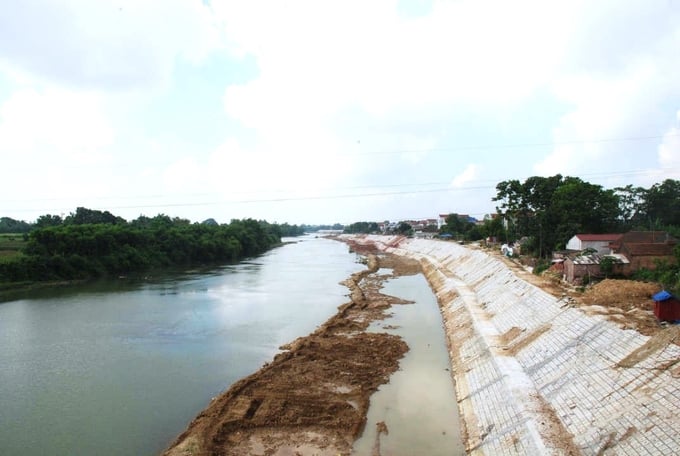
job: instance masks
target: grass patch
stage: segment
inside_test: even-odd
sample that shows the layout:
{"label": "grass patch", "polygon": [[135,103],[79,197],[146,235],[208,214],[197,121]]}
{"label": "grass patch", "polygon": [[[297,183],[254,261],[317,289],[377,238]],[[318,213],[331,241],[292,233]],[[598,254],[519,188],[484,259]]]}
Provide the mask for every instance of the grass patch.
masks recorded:
{"label": "grass patch", "polygon": [[26,244],[23,233],[0,233],[0,262],[9,261],[20,255],[22,250]]}

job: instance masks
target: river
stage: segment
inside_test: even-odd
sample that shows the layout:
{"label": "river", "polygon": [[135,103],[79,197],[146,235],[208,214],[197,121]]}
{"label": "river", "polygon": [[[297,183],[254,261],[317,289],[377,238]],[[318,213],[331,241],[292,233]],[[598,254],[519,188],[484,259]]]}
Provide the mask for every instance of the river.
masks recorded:
{"label": "river", "polygon": [[[254,372],[277,353],[280,346],[309,333],[329,318],[347,298],[348,289],[338,283],[365,267],[345,244],[308,235],[247,261],[210,270],[193,271],[136,280],[122,279],[35,292],[27,298],[0,303],[0,455],[131,455],[155,455],[162,451],[211,400],[237,380]],[[381,440],[389,454],[462,454],[455,397],[448,370],[448,359],[436,301],[422,275],[388,281],[386,292],[415,301],[415,305],[394,307],[391,318],[375,326],[378,331],[384,325],[404,337],[411,348],[398,372],[371,399],[366,435],[356,443],[354,455],[370,454],[375,437],[375,421],[386,420],[391,434]]]}
{"label": "river", "polygon": [[250,374],[271,359],[281,345],[310,332],[336,312],[336,307],[346,301],[347,289],[338,283],[363,267],[343,243],[308,236],[294,243],[286,244],[256,258],[210,271],[197,271],[136,281],[118,280],[38,292],[29,298],[0,303],[0,455],[158,455],[211,399],[239,378]]}
{"label": "river", "polygon": [[[413,304],[393,305],[388,319],[371,324],[370,330],[396,334],[402,337],[409,347],[409,351],[400,362],[400,369],[391,376],[389,383],[383,385],[371,397],[366,426],[363,434],[354,444],[352,453],[358,455],[376,455],[376,443],[379,439],[380,454],[394,456],[424,455],[433,456],[460,456],[465,454],[460,428],[460,421],[453,382],[450,373],[450,364],[441,317],[436,299],[423,274],[412,276],[398,277],[387,282],[382,293],[410,300]],[[385,423],[385,434],[378,435],[376,423]]]}

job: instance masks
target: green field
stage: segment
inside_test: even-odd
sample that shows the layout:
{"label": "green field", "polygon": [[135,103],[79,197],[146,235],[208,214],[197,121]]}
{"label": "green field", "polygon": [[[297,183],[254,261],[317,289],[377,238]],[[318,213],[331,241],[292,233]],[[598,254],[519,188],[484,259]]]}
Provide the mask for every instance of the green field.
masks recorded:
{"label": "green field", "polygon": [[0,233],[0,262],[14,257],[20,254],[21,249],[23,248],[26,243],[24,239],[23,233]]}

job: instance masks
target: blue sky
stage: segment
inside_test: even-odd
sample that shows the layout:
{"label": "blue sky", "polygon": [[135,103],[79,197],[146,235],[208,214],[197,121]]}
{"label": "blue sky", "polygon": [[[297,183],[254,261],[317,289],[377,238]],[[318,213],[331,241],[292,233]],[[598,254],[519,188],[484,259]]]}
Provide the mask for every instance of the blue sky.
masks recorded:
{"label": "blue sky", "polygon": [[563,173],[611,188],[631,184],[647,187],[666,178],[680,179],[680,4],[679,0],[583,1],[348,1],[52,0],[5,1],[0,26],[0,215],[30,221],[46,213],[67,215],[79,206],[109,211],[127,218],[161,213],[201,221],[210,217],[222,222],[245,217],[292,223],[321,223],[428,218],[451,211],[479,216],[494,210],[495,184],[503,180]]}

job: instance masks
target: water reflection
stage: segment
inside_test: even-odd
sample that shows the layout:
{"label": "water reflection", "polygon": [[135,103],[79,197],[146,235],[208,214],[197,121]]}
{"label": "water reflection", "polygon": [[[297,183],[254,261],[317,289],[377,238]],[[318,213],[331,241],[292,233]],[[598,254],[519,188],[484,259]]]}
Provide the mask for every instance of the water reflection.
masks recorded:
{"label": "water reflection", "polygon": [[404,456],[425,454],[433,456],[465,455],[460,432],[460,423],[454,389],[449,370],[449,361],[441,318],[436,300],[423,276],[419,275],[399,277],[387,282],[382,292],[394,296],[413,301],[413,304],[394,305],[391,310],[392,315],[388,319],[373,324],[369,330],[399,334],[409,346],[409,351],[400,362],[400,369],[391,376],[388,384],[382,385],[376,393],[371,396],[366,428],[362,437],[355,443],[352,454],[363,456],[373,454],[379,439],[380,454],[395,456]]}
{"label": "water reflection", "polygon": [[216,394],[271,359],[279,346],[309,332],[328,318],[346,299],[347,290],[338,283],[362,267],[341,243],[310,237],[299,243],[286,245],[240,264],[205,270],[149,275],[32,292],[28,298],[0,303],[0,454],[43,455],[145,455],[157,454]]}

